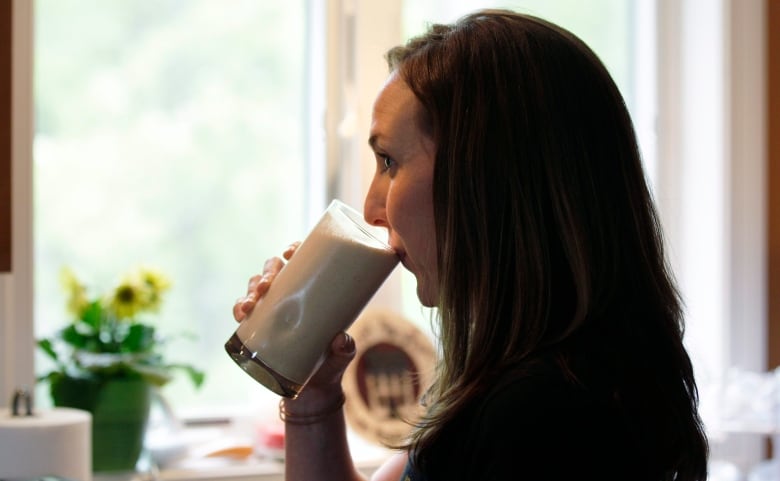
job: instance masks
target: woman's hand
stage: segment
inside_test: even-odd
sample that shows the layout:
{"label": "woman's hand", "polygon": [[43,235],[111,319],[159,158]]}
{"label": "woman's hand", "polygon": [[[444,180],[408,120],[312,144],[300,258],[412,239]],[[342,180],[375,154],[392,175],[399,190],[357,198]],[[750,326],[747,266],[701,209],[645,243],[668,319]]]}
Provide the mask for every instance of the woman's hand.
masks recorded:
{"label": "woman's hand", "polygon": [[[236,321],[240,322],[249,314],[257,303],[267,292],[274,279],[285,263],[280,257],[274,257],[267,260],[264,266],[262,275],[255,275],[250,278],[246,295],[237,299],[233,307],[233,315]],[[285,260],[289,260],[292,256],[300,244],[300,242],[294,242],[284,251],[282,255]]]}

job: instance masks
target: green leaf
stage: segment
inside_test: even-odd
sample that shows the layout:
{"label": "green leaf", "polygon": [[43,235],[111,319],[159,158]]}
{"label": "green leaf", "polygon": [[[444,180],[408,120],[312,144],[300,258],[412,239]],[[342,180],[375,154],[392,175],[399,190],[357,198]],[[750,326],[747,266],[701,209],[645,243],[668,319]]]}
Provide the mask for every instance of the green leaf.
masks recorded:
{"label": "green leaf", "polygon": [[42,375],[37,376],[36,379],[36,383],[41,383],[50,381],[50,379],[56,374],[53,372],[49,372],[49,373]]}
{"label": "green leaf", "polygon": [[103,318],[103,310],[100,301],[92,301],[87,307],[82,314],[81,319],[83,322],[91,327],[95,330],[99,330],[101,326]]}
{"label": "green leaf", "polygon": [[185,371],[196,388],[200,388],[203,383],[205,379],[205,374],[203,371],[196,368],[190,365],[180,364],[172,364],[167,367],[174,369],[180,369]]}
{"label": "green leaf", "polygon": [[54,349],[52,343],[50,339],[41,339],[37,341],[38,347],[53,360],[59,365],[62,365],[58,355]]}
{"label": "green leaf", "polygon": [[77,349],[83,349],[88,345],[94,336],[89,334],[82,333],[82,329],[80,329],[78,324],[72,324],[60,331],[60,338]]}
{"label": "green leaf", "polygon": [[154,346],[155,338],[155,328],[151,326],[143,324],[135,324],[130,327],[126,336],[122,341],[120,350],[123,352],[132,352],[132,353],[149,351]]}

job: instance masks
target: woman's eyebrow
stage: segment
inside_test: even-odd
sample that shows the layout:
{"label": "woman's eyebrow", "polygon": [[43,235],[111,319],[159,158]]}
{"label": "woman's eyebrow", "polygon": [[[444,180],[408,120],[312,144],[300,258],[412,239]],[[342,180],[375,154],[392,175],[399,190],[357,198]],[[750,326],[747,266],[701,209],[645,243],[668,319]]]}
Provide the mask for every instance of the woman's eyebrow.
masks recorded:
{"label": "woman's eyebrow", "polygon": [[378,145],[378,134],[373,134],[369,136],[368,142],[369,146],[373,149],[371,150],[377,150],[378,148],[377,143]]}
{"label": "woman's eyebrow", "polygon": [[375,133],[371,134],[368,140],[368,144],[373,151],[376,152],[385,151],[390,148],[389,144],[391,144],[390,138],[380,132]]}

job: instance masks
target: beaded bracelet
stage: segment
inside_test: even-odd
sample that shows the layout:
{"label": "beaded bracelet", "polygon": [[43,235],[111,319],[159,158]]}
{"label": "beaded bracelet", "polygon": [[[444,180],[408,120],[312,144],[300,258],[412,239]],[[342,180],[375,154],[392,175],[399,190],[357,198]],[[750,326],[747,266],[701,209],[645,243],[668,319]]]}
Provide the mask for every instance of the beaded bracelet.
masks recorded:
{"label": "beaded bracelet", "polygon": [[310,425],[315,424],[324,420],[341,409],[345,402],[345,397],[342,392],[339,400],[331,406],[318,412],[302,415],[290,413],[286,410],[285,403],[285,399],[281,399],[279,405],[279,416],[281,420],[287,424],[298,425]]}

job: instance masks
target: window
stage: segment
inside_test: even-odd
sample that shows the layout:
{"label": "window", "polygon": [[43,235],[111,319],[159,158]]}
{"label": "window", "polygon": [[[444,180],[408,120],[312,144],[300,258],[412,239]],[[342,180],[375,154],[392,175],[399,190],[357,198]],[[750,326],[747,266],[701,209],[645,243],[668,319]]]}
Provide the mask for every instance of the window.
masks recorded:
{"label": "window", "polygon": [[103,290],[129,269],[141,264],[159,267],[174,283],[158,317],[161,333],[192,333],[192,340],[173,341],[168,351],[173,359],[187,360],[208,371],[204,386],[197,392],[183,376],[165,387],[164,392],[180,409],[246,403],[258,391],[224,353],[223,345],[236,325],[232,321],[232,300],[246,290],[246,280],[261,269],[266,258],[279,252],[305,229],[310,212],[325,206],[311,183],[325,181],[308,177],[307,2],[223,2],[209,0],[140,2],[89,0],[37,0],[35,7],[35,122],[34,159],[35,298],[36,334],[41,335],[68,323],[58,278],[60,267],[69,266],[87,284]]}

